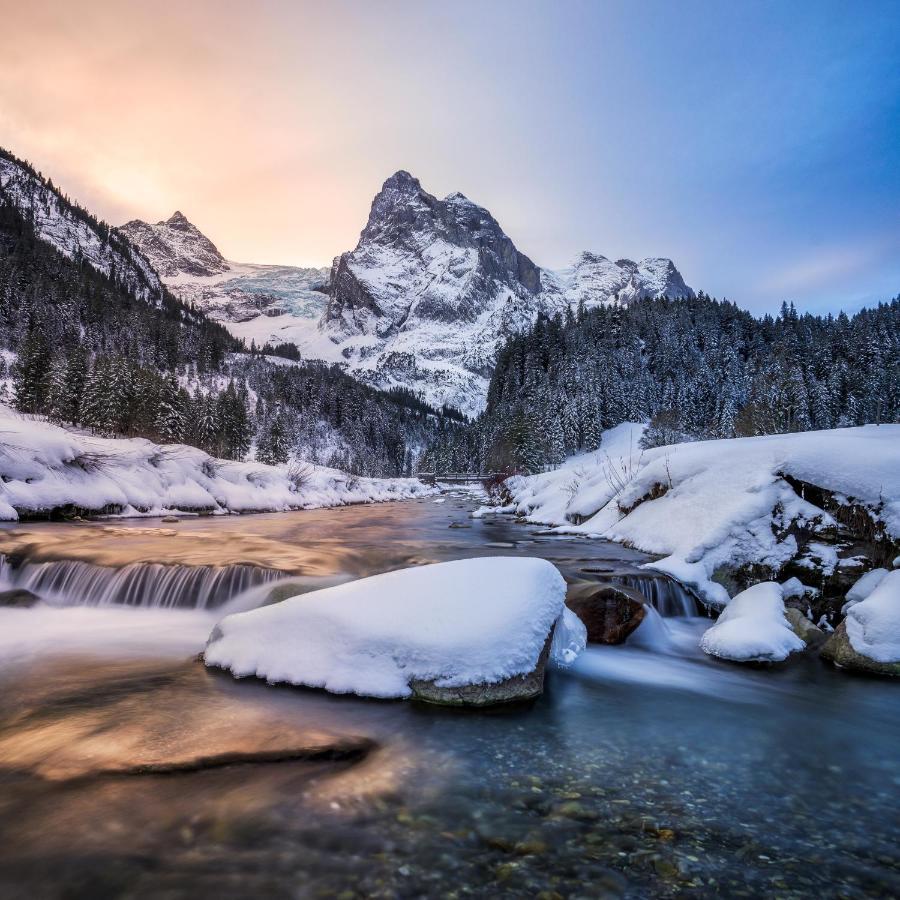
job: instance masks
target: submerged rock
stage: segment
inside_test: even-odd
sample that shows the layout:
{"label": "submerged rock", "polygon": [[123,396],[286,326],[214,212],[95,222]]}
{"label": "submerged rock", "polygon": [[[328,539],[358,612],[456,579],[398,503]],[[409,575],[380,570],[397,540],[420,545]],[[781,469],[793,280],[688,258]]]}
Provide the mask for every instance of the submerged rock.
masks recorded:
{"label": "submerged rock", "polygon": [[644,620],[646,613],[642,595],[638,591],[622,586],[603,585],[592,582],[577,582],[567,588],[566,605],[574,612],[587,628],[588,643],[621,644]]}
{"label": "submerged rock", "polygon": [[0,607],[13,607],[26,608],[31,607],[40,601],[40,597],[27,589],[19,588],[15,588],[0,592]]}

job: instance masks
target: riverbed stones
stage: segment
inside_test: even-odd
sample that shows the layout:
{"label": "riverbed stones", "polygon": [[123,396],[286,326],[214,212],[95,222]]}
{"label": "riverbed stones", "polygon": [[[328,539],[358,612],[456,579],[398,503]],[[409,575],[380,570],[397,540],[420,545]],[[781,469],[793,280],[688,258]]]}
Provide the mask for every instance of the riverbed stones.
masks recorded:
{"label": "riverbed stones", "polygon": [[838,667],[863,673],[879,675],[900,676],[900,662],[881,662],[870,658],[856,651],[850,641],[845,622],[842,622],[828,639],[820,651],[821,656]]}
{"label": "riverbed stones", "polygon": [[623,643],[645,618],[646,614],[642,594],[627,587],[591,582],[577,582],[568,586],[566,604],[587,627],[587,642],[611,645]]}

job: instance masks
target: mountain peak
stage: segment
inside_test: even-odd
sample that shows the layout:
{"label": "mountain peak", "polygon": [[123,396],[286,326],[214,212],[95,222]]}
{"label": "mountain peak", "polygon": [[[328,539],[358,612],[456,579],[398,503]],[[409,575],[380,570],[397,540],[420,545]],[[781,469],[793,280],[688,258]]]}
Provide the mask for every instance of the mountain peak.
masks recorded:
{"label": "mountain peak", "polygon": [[157,223],[167,225],[171,227],[182,227],[189,226],[193,227],[192,224],[180,210],[176,210],[169,218],[163,222]]}
{"label": "mountain peak", "polygon": [[182,274],[197,276],[207,276],[228,271],[230,267],[214,244],[193,225],[180,210],[176,210],[169,218],[152,225],[140,220],[131,221],[117,229],[142,251],[151,262],[158,273],[165,277],[173,277]]}
{"label": "mountain peak", "polygon": [[405,191],[417,192],[422,190],[419,180],[405,170],[402,169],[397,171],[387,179],[382,186],[382,192],[394,189]]}

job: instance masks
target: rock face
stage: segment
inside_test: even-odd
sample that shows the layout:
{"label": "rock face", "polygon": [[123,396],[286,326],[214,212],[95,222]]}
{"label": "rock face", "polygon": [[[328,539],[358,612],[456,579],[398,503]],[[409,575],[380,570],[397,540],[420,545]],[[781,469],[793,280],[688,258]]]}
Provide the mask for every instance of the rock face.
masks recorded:
{"label": "rock face", "polygon": [[588,642],[613,645],[622,643],[643,621],[646,614],[642,596],[636,591],[623,587],[585,582],[580,582],[569,586],[567,591],[566,604],[586,626]]}
{"label": "rock face", "polygon": [[176,211],[170,218],[152,225],[140,220],[133,220],[119,227],[118,231],[139,247],[149,259],[158,273],[165,278],[184,274],[198,276],[208,276],[228,271],[229,265],[213,243],[192,224],[180,211]]}
{"label": "rock face", "polygon": [[666,296],[672,299],[686,299],[694,296],[693,290],[687,286],[672,261],[666,258],[650,258],[637,262],[623,258],[614,262],[601,255],[585,251],[581,253],[570,268],[553,272],[544,272],[544,290],[548,294],[560,293],[569,306],[589,308],[610,303],[627,304],[638,299]]}
{"label": "rock face", "polygon": [[505,338],[530,326],[540,313],[551,316],[572,306],[619,302],[650,296],[693,297],[670,260],[620,261],[616,264],[597,254],[583,253],[572,268],[559,273],[542,270],[518,250],[488,211],[456,192],[441,201],[424,190],[416,178],[402,170],[387,180],[372,204],[369,218],[355,249],[336,258],[331,274],[328,303],[319,328],[340,347],[350,372],[380,388],[401,384],[420,392],[436,406],[448,403],[472,414],[481,410],[496,351]]}
{"label": "rock face", "polygon": [[872,659],[857,652],[851,644],[847,631],[846,622],[842,622],[828,639],[820,651],[822,657],[839,667],[864,673],[880,675],[900,676],[900,662],[882,662]]}

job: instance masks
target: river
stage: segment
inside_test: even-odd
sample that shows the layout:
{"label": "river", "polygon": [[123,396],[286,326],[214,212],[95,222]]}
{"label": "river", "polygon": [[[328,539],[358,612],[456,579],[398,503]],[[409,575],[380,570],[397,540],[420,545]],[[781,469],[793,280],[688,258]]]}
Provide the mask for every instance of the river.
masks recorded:
{"label": "river", "polygon": [[[503,516],[470,517],[478,501],[459,491],[436,499],[259,516],[56,524],[15,524],[0,530],[5,586],[29,586],[47,600],[31,609],[0,609],[0,897],[543,897],[894,897],[900,895],[898,793],[900,782],[900,697],[893,683],[849,676],[806,658],[781,669],[758,670],[713,663],[695,648],[707,620],[691,614],[692,601],[666,583],[640,582],[644,555],[611,543],[551,535]],[[315,585],[428,562],[484,555],[534,555],[550,559],[570,578],[624,579],[653,595],[664,616],[652,616],[624,647],[590,647],[570,670],[549,673],[545,695],[532,705],[484,712],[457,711],[271,686],[207,670],[194,659],[223,610],[251,605],[269,581],[288,571]]]}

